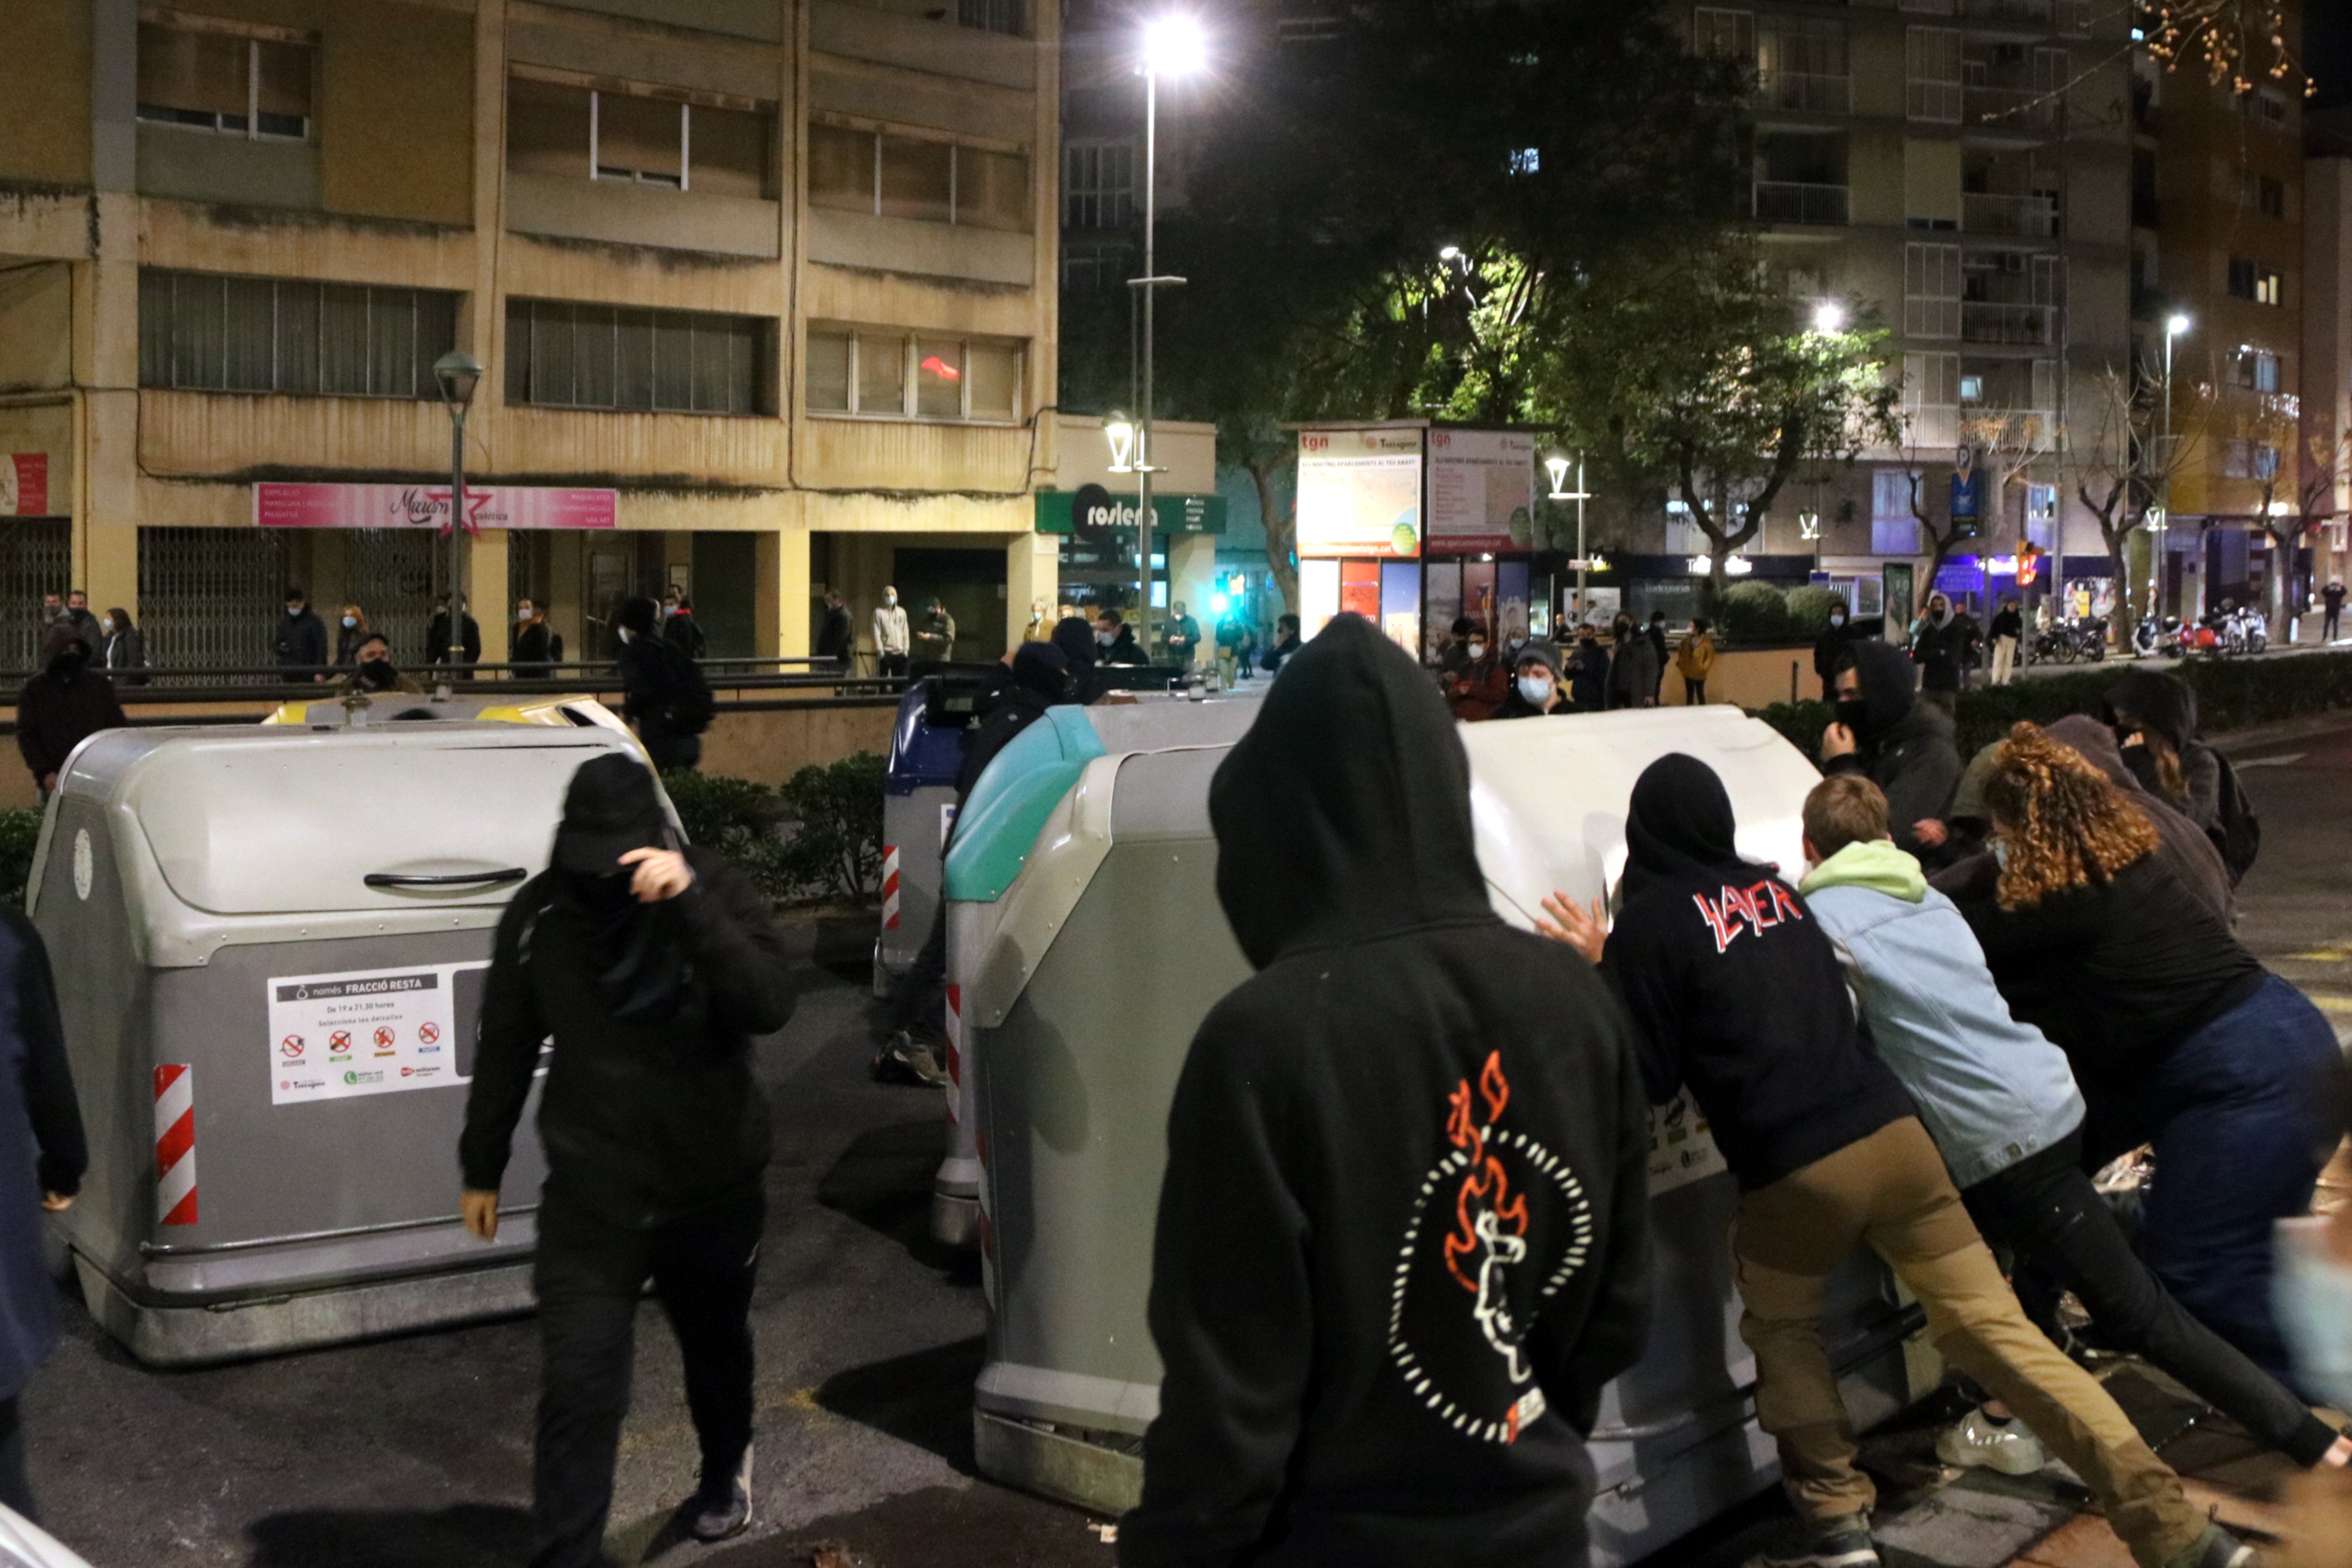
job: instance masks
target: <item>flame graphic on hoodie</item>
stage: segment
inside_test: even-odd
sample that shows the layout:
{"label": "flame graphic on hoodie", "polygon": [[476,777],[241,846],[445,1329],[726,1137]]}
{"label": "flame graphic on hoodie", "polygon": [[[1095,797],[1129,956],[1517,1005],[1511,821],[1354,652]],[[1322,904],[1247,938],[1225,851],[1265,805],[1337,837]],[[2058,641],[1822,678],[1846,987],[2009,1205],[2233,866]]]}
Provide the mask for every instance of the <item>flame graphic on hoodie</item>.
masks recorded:
{"label": "flame graphic on hoodie", "polygon": [[1489,1344],[1506,1360],[1514,1384],[1528,1379],[1507,1295],[1507,1269],[1526,1259],[1528,1216],[1525,1195],[1511,1194],[1507,1173],[1499,1159],[1487,1152],[1487,1142],[1508,1102],[1510,1089],[1496,1051],[1490,1053],[1479,1075],[1475,1094],[1486,1113],[1484,1122],[1475,1121],[1472,1084],[1463,1079],[1449,1097],[1448,1137],[1467,1157],[1468,1168],[1455,1193],[1454,1229],[1444,1238],[1445,1267],[1457,1284],[1478,1299],[1473,1314]]}

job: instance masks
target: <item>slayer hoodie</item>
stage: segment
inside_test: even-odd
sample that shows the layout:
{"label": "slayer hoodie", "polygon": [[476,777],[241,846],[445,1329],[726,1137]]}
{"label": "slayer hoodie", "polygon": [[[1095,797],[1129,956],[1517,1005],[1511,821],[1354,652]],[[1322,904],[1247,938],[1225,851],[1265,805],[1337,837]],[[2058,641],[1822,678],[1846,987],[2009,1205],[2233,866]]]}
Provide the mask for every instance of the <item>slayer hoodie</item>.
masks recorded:
{"label": "slayer hoodie", "polygon": [[1360,617],[1342,616],[1295,658],[1215,777],[1211,798],[1220,902],[1255,974],[1216,1005],[1193,1040],[1171,1110],[1149,1320],[1165,1369],[1159,1415],[1146,1436],[1143,1499],[1119,1531],[1122,1564],[1581,1565],[1592,1477],[1583,1449],[1602,1385],[1639,1357],[1646,1331],[1646,1115],[1630,1026],[1596,973],[1568,948],[1507,927],[1491,912],[1473,849],[1466,760],[1443,701],[1411,659]]}

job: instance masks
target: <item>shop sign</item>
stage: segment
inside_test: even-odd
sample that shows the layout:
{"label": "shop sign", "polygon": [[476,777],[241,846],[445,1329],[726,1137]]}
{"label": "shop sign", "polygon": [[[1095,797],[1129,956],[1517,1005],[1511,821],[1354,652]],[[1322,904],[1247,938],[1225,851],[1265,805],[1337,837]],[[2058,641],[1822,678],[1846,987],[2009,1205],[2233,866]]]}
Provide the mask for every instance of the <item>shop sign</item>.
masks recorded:
{"label": "shop sign", "polygon": [[1392,559],[1419,557],[1423,542],[1423,430],[1418,426],[1364,429],[1308,429],[1300,431],[1297,499],[1297,551],[1301,559],[1369,555]]}
{"label": "shop sign", "polygon": [[1533,437],[1519,432],[1437,429],[1428,433],[1428,549],[1433,553],[1472,553],[1531,549],[1532,510],[1535,496],[1535,445]]}
{"label": "shop sign", "polygon": [[[253,487],[255,524],[266,528],[418,528],[446,531],[449,525],[450,487],[422,485],[258,482]],[[466,493],[466,526],[470,532],[484,529],[600,530],[616,527],[617,492],[614,489],[468,485]]]}
{"label": "shop sign", "polygon": [[46,516],[48,509],[48,454],[42,452],[10,454],[6,465],[0,465],[0,515]]}
{"label": "shop sign", "polygon": [[[1094,531],[1110,529],[1134,530],[1140,517],[1139,495],[1110,495],[1099,486],[1088,485],[1075,492],[1038,491],[1034,497],[1035,530],[1040,533],[1066,535],[1080,530]],[[1220,494],[1155,494],[1151,501],[1156,531],[1172,534],[1223,534],[1226,530],[1227,499]],[[1077,502],[1085,501],[1087,516],[1076,516]]]}

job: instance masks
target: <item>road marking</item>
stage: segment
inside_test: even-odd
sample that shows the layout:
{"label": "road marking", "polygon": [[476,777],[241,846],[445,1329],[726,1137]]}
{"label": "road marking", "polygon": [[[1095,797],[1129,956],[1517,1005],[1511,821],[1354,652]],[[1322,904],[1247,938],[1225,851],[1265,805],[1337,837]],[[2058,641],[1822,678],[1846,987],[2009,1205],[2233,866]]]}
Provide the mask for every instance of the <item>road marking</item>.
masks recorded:
{"label": "road marking", "polygon": [[2295,752],[2274,756],[2263,757],[2234,762],[2233,765],[2239,771],[2273,766],[2287,766],[2303,760],[2308,753]]}

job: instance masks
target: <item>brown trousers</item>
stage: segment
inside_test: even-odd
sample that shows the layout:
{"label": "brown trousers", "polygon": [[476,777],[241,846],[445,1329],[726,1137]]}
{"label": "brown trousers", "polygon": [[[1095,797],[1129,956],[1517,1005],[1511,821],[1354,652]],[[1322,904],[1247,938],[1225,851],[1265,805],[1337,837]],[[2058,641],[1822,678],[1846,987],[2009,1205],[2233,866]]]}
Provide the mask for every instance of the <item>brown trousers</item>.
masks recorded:
{"label": "brown trousers", "polygon": [[2063,1354],[2026,1317],[1962,1205],[1937,1149],[1917,1119],[1908,1117],[1740,1199],[1733,1234],[1738,1284],[1745,1308],[1740,1332],[1757,1358],[1759,1422],[1777,1441],[1788,1495],[1801,1516],[1816,1525],[1871,1509],[1875,1489],[1855,1465],[1857,1441],[1823,1345],[1821,1326],[1828,1276],[1860,1244],[1878,1253],[1925,1307],[1932,1342],[1946,1359],[2009,1406],[2095,1491],[2115,1528],[2143,1568],[2157,1568],[2200,1540],[2207,1520],[2098,1382]]}

